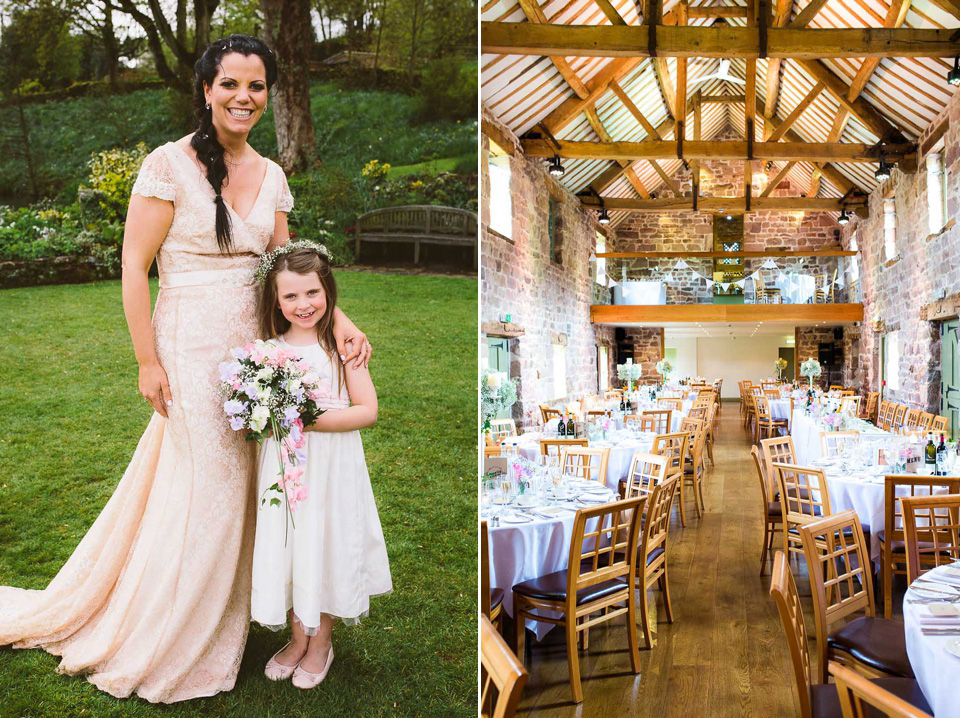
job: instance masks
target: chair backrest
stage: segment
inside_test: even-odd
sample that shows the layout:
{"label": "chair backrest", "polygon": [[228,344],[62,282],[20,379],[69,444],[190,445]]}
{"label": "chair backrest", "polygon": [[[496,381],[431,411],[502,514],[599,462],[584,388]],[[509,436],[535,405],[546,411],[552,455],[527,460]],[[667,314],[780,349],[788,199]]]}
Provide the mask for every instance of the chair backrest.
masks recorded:
{"label": "chair backrest", "polygon": [[770,589],[770,593],[776,604],[785,633],[790,654],[799,695],[800,711],[801,718],[811,718],[811,689],[812,678],[810,653],[801,600],[786,556],[781,550],[775,553]]}
{"label": "chair backrest", "polygon": [[788,435],[760,440],[760,445],[764,462],[764,473],[768,487],[768,501],[773,501],[775,494],[779,492],[776,474],[772,464],[779,463],[794,465],[798,462],[792,437]]}
{"label": "chair backrest", "polygon": [[884,524],[885,540],[888,546],[897,541],[906,541],[903,519],[901,496],[928,496],[940,494],[960,494],[960,477],[937,477],[909,474],[907,475],[885,475],[884,480]]}
{"label": "chair backrest", "polygon": [[559,455],[564,447],[588,447],[588,439],[580,438],[582,439],[539,439],[540,455],[548,455],[552,454]]}
{"label": "chair backrest", "polygon": [[651,493],[655,487],[664,481],[667,475],[668,458],[662,456],[638,451],[634,453],[626,479],[625,498],[632,498],[636,496],[645,496]]}
{"label": "chair backrest", "polygon": [[518,435],[516,425],[514,419],[511,418],[507,419],[495,419],[490,421],[490,430],[493,441],[498,442],[502,439],[508,437],[514,437]]}
{"label": "chair backrest", "polygon": [[588,421],[597,418],[611,415],[611,410],[589,410],[584,413]]}
{"label": "chair backrest", "polygon": [[949,421],[948,417],[936,415],[932,422],[931,429],[936,432],[942,432],[947,433],[949,426]]}
{"label": "chair backrest", "polygon": [[828,391],[841,391],[845,388],[842,385],[832,384],[829,387]]}
{"label": "chair backrest", "polygon": [[567,602],[575,603],[578,591],[608,580],[624,577],[630,582],[634,571],[643,511],[647,500],[644,495],[578,510],[574,521],[567,573]]}
{"label": "chair backrest", "polygon": [[652,453],[665,457],[667,461],[667,475],[670,476],[683,471],[683,465],[691,439],[691,435],[684,431],[655,436]]}
{"label": "chair backrest", "polygon": [[820,431],[820,438],[822,456],[827,457],[838,456],[843,449],[848,445],[856,444],[859,440],[859,431],[849,430],[847,431]]}
{"label": "chair backrest", "polygon": [[920,417],[922,413],[920,409],[911,408],[907,410],[904,420],[904,428],[911,430],[918,429]]}
{"label": "chair backrest", "polygon": [[774,463],[780,495],[780,500],[784,521],[801,525],[816,521],[831,514],[830,498],[826,481],[823,472],[817,469],[779,463]]}
{"label": "chair backrest", "polygon": [[683,400],[679,398],[666,397],[662,397],[657,400],[658,405],[671,409],[671,410],[682,411]]}
{"label": "chair backrest", "polygon": [[502,447],[499,445],[484,445],[484,458],[497,457],[501,456],[502,452]]}
{"label": "chair backrest", "polygon": [[861,401],[861,396],[843,396],[840,405],[840,413],[849,413],[855,416],[859,414]]}
{"label": "chair backrest", "polygon": [[883,429],[888,429],[892,420],[893,408],[893,403],[885,399],[884,401],[880,402],[877,420],[877,426]]}
{"label": "chair backrest", "polygon": [[845,397],[854,396],[856,393],[854,389],[848,389],[844,388],[846,389],[841,389],[840,393],[841,397]]}
{"label": "chair backrest", "polygon": [[891,421],[891,425],[892,429],[897,431],[901,430],[904,426],[905,417],[907,412],[907,406],[898,404],[894,407],[892,420]]}
{"label": "chair backrest", "polygon": [[671,510],[676,490],[681,477],[675,476],[663,481],[656,486],[647,501],[646,514],[644,519],[638,560],[644,563],[640,568],[654,568],[647,565],[647,557],[654,551],[659,548],[663,549],[665,559]]}
{"label": "chair backrest", "polygon": [[947,495],[901,497],[906,546],[908,582],[912,582],[924,572],[924,566],[933,567],[960,560],[960,493]]}
{"label": "chair backrest", "polygon": [[557,409],[552,408],[546,405],[539,405],[542,421],[545,424],[552,419],[560,418],[561,412]]}
{"label": "chair backrest", "polygon": [[934,414],[927,412],[921,412],[917,425],[918,430],[923,433],[928,432],[933,430]]}
{"label": "chair backrest", "polygon": [[610,451],[609,447],[601,449],[573,446],[561,447],[560,460],[562,474],[569,475],[588,480],[598,481],[601,485],[605,484]]}
{"label": "chair backrest", "polygon": [[480,604],[481,614],[489,618],[491,607],[490,574],[489,563],[489,547],[488,528],[487,521],[483,520],[480,523],[480,534]]}
{"label": "chair backrest", "polygon": [[761,396],[763,392],[762,386],[758,385],[752,385],[750,388],[750,392],[755,396]]}
{"label": "chair backrest", "polygon": [[764,389],[763,394],[765,398],[768,402],[772,400],[779,400],[781,397],[780,391],[777,389]]}
{"label": "chair backrest", "polygon": [[658,421],[656,417],[645,416],[641,414],[625,414],[623,418],[624,426],[627,427],[631,425],[636,424],[640,431],[655,431],[658,424]]}
{"label": "chair backrest", "polygon": [[872,418],[875,414],[877,408],[879,396],[879,392],[868,392],[866,403],[866,408],[865,413],[867,417]]}
{"label": "chair backrest", "polygon": [[828,664],[828,672],[834,676],[843,718],[862,718],[869,715],[881,714],[890,718],[934,718],[929,714],[917,708],[873,681],[831,660]]}
{"label": "chair backrest", "polygon": [[[808,573],[813,601],[818,648],[818,665],[825,668],[830,625],[862,609],[868,617],[875,617],[872,566],[862,527],[855,511],[848,510],[799,526]],[[821,675],[825,681],[826,673],[823,669]]]}
{"label": "chair backrest", "polygon": [[758,449],[755,445],[751,447],[751,455],[754,461],[756,470],[760,484],[762,504],[762,515],[766,521],[768,508],[768,504],[771,500],[769,494],[769,487],[763,466],[763,462]]}
{"label": "chair backrest", "polygon": [[657,410],[646,410],[642,412],[642,416],[654,417],[656,421],[656,427],[654,431],[659,434],[669,433],[671,429],[672,413],[673,409],[659,409]]}
{"label": "chair backrest", "polygon": [[[491,700],[492,709],[491,718],[510,718],[515,715],[523,689],[529,679],[529,675],[522,663],[510,649],[506,642],[486,616],[481,616],[480,621],[482,684],[480,705],[484,706]],[[494,691],[497,695],[496,705],[492,704]]]}
{"label": "chair backrest", "polygon": [[709,406],[699,406],[701,407],[694,406],[688,413],[687,417],[691,419],[702,421],[706,423],[709,413]]}

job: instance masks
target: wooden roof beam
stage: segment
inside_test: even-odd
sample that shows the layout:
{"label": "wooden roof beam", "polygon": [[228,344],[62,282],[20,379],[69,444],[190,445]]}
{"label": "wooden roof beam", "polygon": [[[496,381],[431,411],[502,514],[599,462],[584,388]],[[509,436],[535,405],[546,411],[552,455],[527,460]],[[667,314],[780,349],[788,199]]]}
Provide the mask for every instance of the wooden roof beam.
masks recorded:
{"label": "wooden roof beam", "polygon": [[[767,29],[767,56],[808,60],[833,57],[951,57],[956,54],[960,45],[951,39],[955,29],[875,28],[772,28]],[[650,57],[648,26],[615,25],[575,26],[485,21],[481,23],[482,52],[505,54],[638,58]],[[654,33],[657,57],[757,57],[759,53],[759,33],[756,27],[736,27],[723,24],[711,26],[655,26]]]}
{"label": "wooden roof beam", "polygon": [[[618,164],[614,163],[591,183],[591,188],[599,194],[603,192],[604,190],[624,173],[623,169]],[[675,127],[675,123],[672,118],[668,118],[655,128],[657,134],[662,138],[667,136]]]}
{"label": "wooden roof beam", "polygon": [[612,82],[609,87],[614,93],[628,111],[640,124],[644,129],[648,138],[657,139],[662,139],[658,129],[654,127],[640,111],[636,106],[631,99],[617,82]]}
{"label": "wooden roof beam", "polygon": [[683,195],[678,186],[673,181],[671,177],[667,174],[656,160],[648,160],[650,164],[666,185],[673,193],[675,197],[682,197]]}
{"label": "wooden roof beam", "polygon": [[811,0],[798,15],[796,19],[787,26],[792,29],[802,28],[808,25],[822,8],[826,4],[827,0]]}
{"label": "wooden roof beam", "polygon": [[[589,94],[584,98],[568,98],[542,121],[554,136],[559,133],[590,105],[594,104],[598,100],[607,92],[610,83],[621,79],[627,74],[640,62],[640,58],[626,58],[609,63],[587,83]],[[531,23],[520,23],[529,29]],[[539,25],[535,27],[546,27]]]}
{"label": "wooden roof beam", "polygon": [[[776,111],[779,97],[780,73],[782,58],[770,58],[767,63],[766,76],[766,92],[765,96],[767,101],[765,117],[773,117]],[[777,0],[774,17],[770,27],[784,27],[789,20],[794,0]]]}
{"label": "wooden roof beam", "polygon": [[764,190],[761,192],[760,197],[767,197],[780,183],[786,176],[789,171],[796,163],[795,161],[790,161],[785,164],[773,179],[768,182]]}
{"label": "wooden roof beam", "polygon": [[609,0],[594,0],[604,14],[611,23],[615,25],[626,25],[626,23]]}
{"label": "wooden roof beam", "polygon": [[[861,209],[867,207],[866,198],[841,202],[840,198],[819,198],[773,197],[752,197],[750,211],[829,211],[838,212],[845,207]],[[630,199],[603,197],[603,204],[609,211],[651,212],[693,211],[693,197],[659,197],[655,199]],[[699,197],[698,210],[704,212],[742,213],[747,211],[745,197]],[[587,209],[598,209],[600,204],[593,195],[581,197],[581,206]]]}
{"label": "wooden roof beam", "polygon": [[797,105],[794,109],[783,122],[767,139],[768,142],[774,142],[779,141],[811,103],[817,98],[824,88],[823,82],[818,82],[802,100]]}
{"label": "wooden roof beam", "polygon": [[721,6],[710,6],[688,7],[687,14],[688,18],[747,18],[747,8],[738,6]]}
{"label": "wooden roof beam", "polygon": [[[551,56],[550,59],[561,75],[577,96],[582,99],[589,95],[589,91],[586,86],[579,78],[565,58],[561,56]],[[520,6],[529,22],[534,23],[550,23],[548,19],[536,0],[518,0]]]}
{"label": "wooden roof beam", "polygon": [[[754,142],[752,157],[748,157],[748,143],[744,141],[685,141],[681,159],[722,160],[766,160],[875,163],[878,159],[876,146],[857,143]],[[551,142],[541,139],[521,140],[524,152],[529,157],[551,157],[555,154],[565,158],[576,159],[634,160],[641,159],[665,160],[677,158],[676,143],[668,140],[650,140],[642,142],[586,142],[558,140],[559,150]],[[914,143],[887,144],[883,149],[892,163],[917,151]]]}
{"label": "wooden roof beam", "polygon": [[[605,142],[610,142],[613,140],[603,125],[597,113],[595,105],[591,105],[585,111],[589,123],[600,138]],[[649,198],[649,194],[637,175],[630,167],[631,162],[626,160],[619,160],[618,164],[624,169],[624,173],[628,180],[641,197]]]}

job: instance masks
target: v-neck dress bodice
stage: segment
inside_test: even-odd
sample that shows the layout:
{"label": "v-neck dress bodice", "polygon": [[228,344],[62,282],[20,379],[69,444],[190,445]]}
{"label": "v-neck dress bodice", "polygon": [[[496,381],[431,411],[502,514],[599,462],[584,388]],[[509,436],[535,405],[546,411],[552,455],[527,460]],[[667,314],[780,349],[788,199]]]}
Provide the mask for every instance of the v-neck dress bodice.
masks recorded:
{"label": "v-neck dress bodice", "polygon": [[39,646],[61,657],[58,672],[83,675],[102,690],[121,698],[135,693],[148,701],[170,703],[231,690],[236,679],[249,626],[255,510],[256,446],[229,428],[217,389],[219,365],[230,349],[257,338],[255,267],[274,234],[275,212],[287,212],[293,204],[282,170],[270,161],[257,199],[245,222],[232,212],[234,253],[222,254],[216,242],[213,191],[194,163],[175,144],[169,143],[153,151],[144,162],[132,193],[173,202],[174,220],[159,250],[160,287],[152,322],[157,356],[167,375],[173,402],[166,418],[154,413],[117,488],[66,564],[42,592],[0,586],[0,645],[12,643],[19,648]]}

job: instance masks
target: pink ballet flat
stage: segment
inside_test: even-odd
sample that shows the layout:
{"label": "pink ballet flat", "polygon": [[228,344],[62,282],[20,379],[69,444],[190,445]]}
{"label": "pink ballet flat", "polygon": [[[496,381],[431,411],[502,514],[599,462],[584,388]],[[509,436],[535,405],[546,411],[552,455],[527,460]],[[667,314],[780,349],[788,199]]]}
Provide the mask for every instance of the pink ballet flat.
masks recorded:
{"label": "pink ballet flat", "polygon": [[278,655],[288,647],[293,642],[289,642],[272,656],[266,665],[264,671],[265,675],[269,680],[276,681],[285,680],[291,677],[297,669],[297,665],[289,666],[279,663],[276,659]]}
{"label": "pink ballet flat", "polygon": [[293,685],[301,689],[312,689],[321,683],[325,678],[331,666],[334,656],[332,645],[331,644],[325,664],[321,672],[318,674],[311,673],[303,669],[298,665],[295,670],[291,681]]}

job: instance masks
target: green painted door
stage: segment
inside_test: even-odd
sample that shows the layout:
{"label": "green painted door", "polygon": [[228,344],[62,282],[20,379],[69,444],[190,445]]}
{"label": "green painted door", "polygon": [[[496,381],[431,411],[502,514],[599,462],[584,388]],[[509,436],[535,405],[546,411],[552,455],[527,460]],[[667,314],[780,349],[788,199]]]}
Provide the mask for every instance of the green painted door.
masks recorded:
{"label": "green painted door", "polygon": [[[488,368],[493,371],[503,373],[510,377],[510,363],[508,339],[503,337],[487,337],[488,359]],[[500,419],[505,418],[511,418],[511,410],[505,410],[496,415],[494,418]]]}
{"label": "green painted door", "polygon": [[949,427],[951,439],[956,438],[958,434],[958,421],[960,421],[960,358],[958,348],[958,328],[960,321],[954,319],[940,323],[941,355],[941,397],[940,414],[949,418]]}

